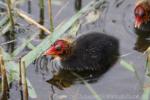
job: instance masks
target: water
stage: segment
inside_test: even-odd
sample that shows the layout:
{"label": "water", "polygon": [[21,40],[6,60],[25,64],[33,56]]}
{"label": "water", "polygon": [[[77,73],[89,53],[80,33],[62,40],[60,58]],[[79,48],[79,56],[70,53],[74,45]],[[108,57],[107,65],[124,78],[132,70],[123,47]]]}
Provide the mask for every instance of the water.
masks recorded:
{"label": "water", "polygon": [[[99,20],[93,24],[88,24],[80,28],[80,34],[89,31],[93,31],[93,30],[106,33],[115,37],[119,39],[120,45],[120,57],[118,61],[114,64],[112,69],[100,78],[95,74],[93,74],[87,78],[90,85],[99,96],[104,100],[139,100],[142,92],[140,83],[135,74],[129,71],[123,67],[119,62],[123,59],[132,64],[135,68],[141,81],[144,81],[144,74],[146,57],[142,52],[149,46],[149,42],[147,39],[149,35],[145,37],[140,36],[135,33],[135,29],[133,27],[134,17],[133,12],[135,0],[106,0],[107,2],[106,7],[103,12]],[[41,72],[35,73],[35,67],[33,64],[28,67],[27,74],[29,79],[34,87],[36,91],[38,96],[38,100],[74,100],[72,99],[79,100],[96,100],[88,88],[77,78],[73,76],[68,72],[60,72],[59,75],[54,75],[52,71],[46,72]],[[53,6],[54,24],[57,25],[62,21],[70,18],[75,12],[73,7],[74,3],[74,0],[64,0],[62,6]],[[31,2],[31,14],[35,19],[39,19],[38,6],[38,2],[35,0]],[[60,14],[56,16],[59,9],[66,4],[69,2],[67,6],[63,10]],[[45,26],[49,28],[48,16],[49,15],[45,14]],[[21,6],[25,11],[29,11],[26,4]],[[83,0],[83,6],[87,4],[89,0]],[[12,100],[16,100],[14,95],[12,96]],[[49,83],[45,80],[47,80],[47,75],[49,79]],[[47,9],[47,6],[44,8]],[[30,99],[33,100],[35,99]]]}

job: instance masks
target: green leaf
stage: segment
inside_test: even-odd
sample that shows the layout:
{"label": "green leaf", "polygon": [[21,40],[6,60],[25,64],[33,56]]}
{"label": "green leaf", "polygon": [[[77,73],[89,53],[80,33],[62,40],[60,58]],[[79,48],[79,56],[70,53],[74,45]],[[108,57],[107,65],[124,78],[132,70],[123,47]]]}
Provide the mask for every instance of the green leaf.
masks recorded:
{"label": "green leaf", "polygon": [[142,96],[141,95],[141,100],[149,100],[150,98],[150,87],[148,86],[149,87],[145,87],[146,84],[148,84],[149,86],[150,82],[150,77],[145,74],[147,73],[145,73],[144,87],[143,91],[144,89]]}
{"label": "green leaf", "polygon": [[27,46],[29,48],[33,50],[34,48],[35,50],[35,46],[31,43],[28,43]]}
{"label": "green leaf", "polygon": [[37,94],[36,94],[35,90],[32,85],[28,79],[25,80],[27,80],[28,90],[29,96],[32,98],[37,98]]}
{"label": "green leaf", "polygon": [[9,22],[1,29],[0,36],[4,34],[9,31],[9,30],[11,26],[10,22]]}
{"label": "green leaf", "polygon": [[72,26],[70,30],[68,30],[70,31],[66,33],[68,33],[67,36],[68,34],[71,35],[72,37],[76,37],[77,33],[80,28],[81,25],[79,21],[76,21]]}
{"label": "green leaf", "polygon": [[120,63],[123,67],[132,72],[135,72],[135,70],[133,66],[124,60],[121,60]]}
{"label": "green leaf", "polygon": [[5,26],[4,25],[8,22],[9,19],[8,16],[6,16],[0,20],[0,26],[1,28]]}
{"label": "green leaf", "polygon": [[147,55],[146,68],[146,72],[147,76],[149,76],[150,78],[150,47],[145,51],[146,57]]}
{"label": "green leaf", "polygon": [[141,100],[150,100],[149,95],[150,97],[150,88],[145,88],[142,96]]}
{"label": "green leaf", "polygon": [[18,55],[16,54],[19,54],[29,43],[30,45],[30,42],[38,35],[34,33],[35,34],[30,37],[28,37],[30,38],[25,41],[25,39],[23,39],[22,44],[16,49],[15,50],[12,54],[14,57]]}

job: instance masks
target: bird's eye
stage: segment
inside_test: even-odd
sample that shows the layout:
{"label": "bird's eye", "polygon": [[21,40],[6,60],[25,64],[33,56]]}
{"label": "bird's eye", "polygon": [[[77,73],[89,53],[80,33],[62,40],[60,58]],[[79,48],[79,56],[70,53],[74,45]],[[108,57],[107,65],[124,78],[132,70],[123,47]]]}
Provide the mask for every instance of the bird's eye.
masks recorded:
{"label": "bird's eye", "polygon": [[135,10],[135,16],[145,17],[143,16],[145,16],[145,12],[143,8],[139,7],[136,9]]}
{"label": "bird's eye", "polygon": [[55,48],[57,51],[61,51],[61,49],[62,49],[60,45],[56,45]]}
{"label": "bird's eye", "polygon": [[139,11],[139,16],[143,17],[145,14],[143,10]]}

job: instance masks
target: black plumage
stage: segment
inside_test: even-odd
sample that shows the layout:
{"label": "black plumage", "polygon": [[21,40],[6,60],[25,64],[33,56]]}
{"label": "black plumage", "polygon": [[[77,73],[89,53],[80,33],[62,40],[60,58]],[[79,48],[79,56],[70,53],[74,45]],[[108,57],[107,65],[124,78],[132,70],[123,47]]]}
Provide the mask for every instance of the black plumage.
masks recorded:
{"label": "black plumage", "polygon": [[66,59],[61,60],[61,64],[63,68],[63,69],[68,70],[98,70],[104,73],[105,72],[106,72],[117,59],[119,55],[119,44],[117,39],[111,36],[108,36],[108,35],[96,32],[91,32],[93,33],[90,33],[83,35],[80,36],[76,39],[74,41],[71,45],[71,52],[69,56],[63,57]]}

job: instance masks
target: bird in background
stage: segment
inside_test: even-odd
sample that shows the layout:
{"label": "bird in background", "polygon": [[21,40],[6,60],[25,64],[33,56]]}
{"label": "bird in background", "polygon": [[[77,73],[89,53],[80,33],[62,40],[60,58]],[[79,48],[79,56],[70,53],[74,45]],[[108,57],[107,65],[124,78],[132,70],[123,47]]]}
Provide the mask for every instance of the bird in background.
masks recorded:
{"label": "bird in background", "polygon": [[64,39],[60,39],[55,42],[51,46],[43,55],[52,56],[54,60],[54,58],[59,58],[59,61],[64,70],[69,70],[73,71],[82,70],[82,71],[87,70],[94,70],[98,71],[99,70],[101,74],[102,74],[109,70],[110,69],[112,64],[114,64],[117,59],[119,55],[119,44],[118,39],[115,38],[115,37],[107,35],[102,33],[96,32],[89,32],[91,33],[84,34],[79,36],[73,40]]}
{"label": "bird in background", "polygon": [[135,23],[134,21],[135,28],[139,28],[138,29],[143,25],[148,23],[149,21],[150,23],[150,0],[137,0],[135,6],[134,11],[135,19]]}

